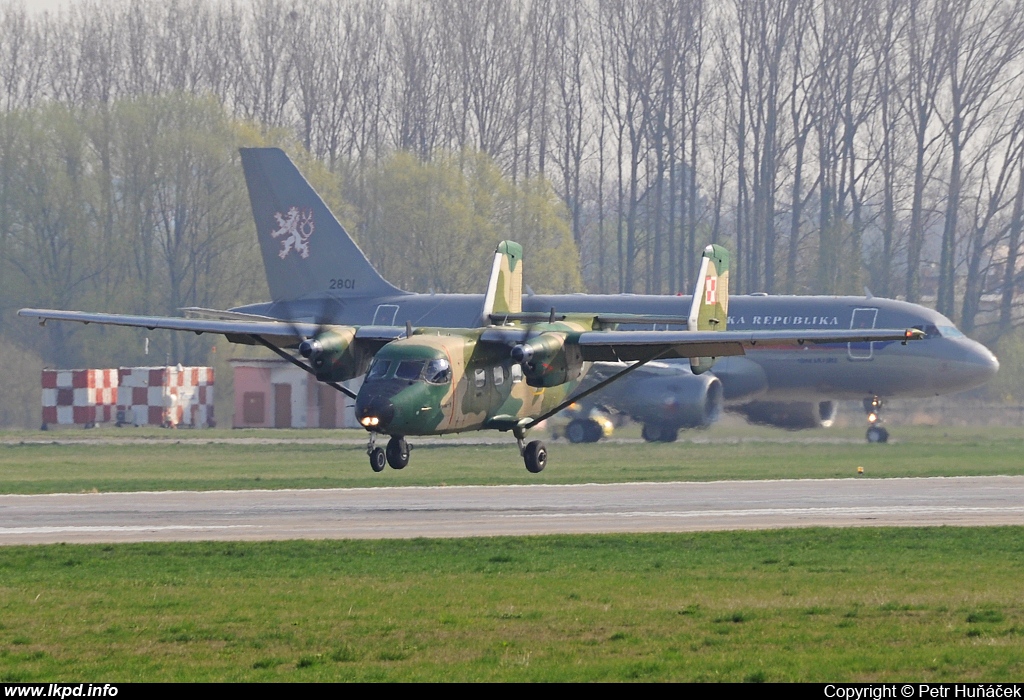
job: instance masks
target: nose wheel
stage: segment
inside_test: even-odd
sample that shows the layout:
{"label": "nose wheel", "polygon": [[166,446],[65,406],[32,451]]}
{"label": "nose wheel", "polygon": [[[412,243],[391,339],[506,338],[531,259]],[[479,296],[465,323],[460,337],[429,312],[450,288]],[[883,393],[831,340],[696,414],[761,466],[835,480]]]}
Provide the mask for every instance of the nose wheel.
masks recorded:
{"label": "nose wheel", "polygon": [[866,438],[869,443],[886,443],[889,438],[889,432],[882,424],[881,410],[883,405],[882,400],[876,396],[868,399],[865,399],[863,403],[869,425],[866,434]]}
{"label": "nose wheel", "polygon": [[410,454],[410,448],[403,436],[392,436],[385,449],[375,445],[377,433],[370,432],[367,448],[371,469],[375,472],[382,472],[388,464],[394,469],[399,470],[408,465]]}

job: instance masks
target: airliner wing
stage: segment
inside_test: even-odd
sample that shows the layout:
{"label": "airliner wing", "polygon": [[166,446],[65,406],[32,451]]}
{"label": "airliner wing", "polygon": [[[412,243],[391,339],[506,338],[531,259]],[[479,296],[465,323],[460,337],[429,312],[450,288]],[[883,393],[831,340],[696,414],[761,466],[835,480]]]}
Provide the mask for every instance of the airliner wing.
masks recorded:
{"label": "airliner wing", "polygon": [[580,334],[578,341],[582,358],[587,361],[624,361],[700,357],[721,357],[745,354],[745,349],[759,346],[796,346],[858,342],[904,341],[922,338],[924,333],[915,329],[850,329],[845,330],[695,331],[589,331]]}

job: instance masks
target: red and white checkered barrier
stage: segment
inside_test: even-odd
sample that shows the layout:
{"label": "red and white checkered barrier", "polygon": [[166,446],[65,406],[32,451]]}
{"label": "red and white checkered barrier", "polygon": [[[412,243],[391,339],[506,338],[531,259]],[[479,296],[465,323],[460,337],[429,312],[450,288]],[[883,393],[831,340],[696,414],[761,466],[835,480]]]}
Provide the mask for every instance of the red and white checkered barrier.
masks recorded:
{"label": "red and white checkered barrier", "polygon": [[140,425],[210,427],[214,426],[214,413],[213,396],[214,373],[211,367],[178,367],[150,367],[122,368],[118,370],[120,377],[117,411],[118,423]]}
{"label": "red and white checkered barrier", "polygon": [[77,425],[88,426],[113,421],[115,414],[114,409],[118,401],[118,371],[113,369],[89,369],[57,370],[43,369],[41,378],[42,390],[42,422],[44,427],[50,425]]}

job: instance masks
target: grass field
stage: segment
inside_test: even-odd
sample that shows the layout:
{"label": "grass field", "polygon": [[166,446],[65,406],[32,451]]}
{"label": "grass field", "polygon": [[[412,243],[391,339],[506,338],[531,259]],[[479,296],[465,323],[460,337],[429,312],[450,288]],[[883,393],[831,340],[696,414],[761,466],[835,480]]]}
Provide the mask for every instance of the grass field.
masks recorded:
{"label": "grass field", "polygon": [[1019,680],[1024,672],[1024,605],[1020,597],[1024,560],[1024,528],[822,530],[628,536],[511,538],[374,542],[302,542],[0,547],[0,681],[257,680],[493,680],[500,681],[717,680],[738,681]]}
{"label": "grass field", "polygon": [[[868,445],[860,428],[793,433],[746,426],[685,433],[678,443],[652,444],[630,439],[576,446],[563,441],[549,441],[549,466],[538,476],[526,472],[511,437],[489,433],[498,443],[433,446],[414,443],[411,465],[403,471],[370,472],[365,450],[365,436],[356,431],[230,431],[101,430],[5,433],[0,440],[0,493],[27,493],[185,489],[300,488],[454,484],[542,483],[852,477],[861,466],[870,477],[1024,474],[1024,432],[1013,428],[902,427],[888,445]],[[49,444],[51,440],[82,440],[84,444]],[[286,443],[262,444],[260,440],[292,440]]]}

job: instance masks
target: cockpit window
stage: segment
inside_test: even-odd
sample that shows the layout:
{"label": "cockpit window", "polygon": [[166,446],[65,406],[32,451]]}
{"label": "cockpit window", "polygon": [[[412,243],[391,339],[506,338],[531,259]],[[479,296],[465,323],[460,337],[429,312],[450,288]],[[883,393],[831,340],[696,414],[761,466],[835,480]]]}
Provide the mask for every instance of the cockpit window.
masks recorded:
{"label": "cockpit window", "polygon": [[422,360],[404,360],[399,363],[394,376],[399,379],[414,380],[419,379],[426,363]]}
{"label": "cockpit window", "polygon": [[387,375],[392,363],[390,360],[384,359],[374,359],[374,360],[367,376],[368,380],[382,379]]}
{"label": "cockpit window", "polygon": [[926,339],[945,337],[943,338],[962,338],[966,336],[955,327],[951,325],[946,325],[938,326],[934,324],[915,325],[914,328],[924,331]]}
{"label": "cockpit window", "polygon": [[423,377],[428,383],[435,384],[445,384],[451,381],[452,374],[449,362],[445,359],[435,359],[429,361],[424,370]]}

